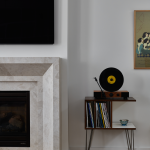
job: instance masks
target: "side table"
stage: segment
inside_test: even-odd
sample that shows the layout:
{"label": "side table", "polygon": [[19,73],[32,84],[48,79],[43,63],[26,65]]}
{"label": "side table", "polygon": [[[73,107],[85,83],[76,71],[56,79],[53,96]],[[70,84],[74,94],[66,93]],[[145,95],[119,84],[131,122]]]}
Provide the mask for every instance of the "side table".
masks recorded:
{"label": "side table", "polygon": [[[101,128],[103,131],[103,129],[106,130],[125,130],[126,137],[128,148],[128,150],[134,150],[134,130],[136,130],[136,127],[132,124],[134,123],[128,123],[128,124],[127,126],[123,126],[119,123],[112,123],[112,128]],[[90,150],[92,140],[93,130],[96,130],[96,128],[91,129],[90,127],[90,129],[86,128],[86,150]],[[87,130],[91,130],[89,142],[88,148],[87,145]],[[129,129],[131,132],[130,136],[129,134]],[[97,129],[99,129],[98,127]]]}

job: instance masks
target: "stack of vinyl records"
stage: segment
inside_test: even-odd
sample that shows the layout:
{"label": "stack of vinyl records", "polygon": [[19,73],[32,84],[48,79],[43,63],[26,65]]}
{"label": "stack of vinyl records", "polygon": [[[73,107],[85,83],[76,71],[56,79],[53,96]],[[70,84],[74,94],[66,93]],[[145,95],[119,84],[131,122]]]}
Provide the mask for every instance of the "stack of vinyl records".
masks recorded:
{"label": "stack of vinyl records", "polygon": [[94,117],[93,116],[94,112],[92,108],[93,108],[93,102],[87,102],[86,105],[86,115],[87,119],[86,117],[87,123],[87,128],[94,128],[94,118],[93,120]]}
{"label": "stack of vinyl records", "polygon": [[96,127],[99,128],[110,128],[109,111],[107,108],[107,107],[106,103],[98,103],[97,101],[96,106]]}

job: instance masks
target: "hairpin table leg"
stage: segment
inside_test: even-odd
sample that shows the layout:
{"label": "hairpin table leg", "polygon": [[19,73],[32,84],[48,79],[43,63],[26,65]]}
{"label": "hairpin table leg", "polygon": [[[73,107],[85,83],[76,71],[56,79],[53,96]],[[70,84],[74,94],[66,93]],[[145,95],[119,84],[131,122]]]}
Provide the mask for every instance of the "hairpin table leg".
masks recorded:
{"label": "hairpin table leg", "polygon": [[125,130],[126,134],[126,138],[128,147],[128,150],[134,150],[134,130],[131,130],[131,135],[129,137],[129,131],[127,130]]}
{"label": "hairpin table leg", "polygon": [[86,132],[86,149],[84,150],[87,150],[87,129]]}
{"label": "hairpin table leg", "polygon": [[127,143],[128,147],[128,150],[130,150],[130,142],[128,132],[129,131],[125,130]]}
{"label": "hairpin table leg", "polygon": [[132,129],[131,131],[131,150],[132,150],[132,145],[133,147],[132,142],[132,137],[133,139],[132,134]]}
{"label": "hairpin table leg", "polygon": [[134,129],[133,131],[133,150],[134,150]]}
{"label": "hairpin table leg", "polygon": [[91,132],[90,137],[88,150],[90,150],[92,138],[93,130],[92,128]]}

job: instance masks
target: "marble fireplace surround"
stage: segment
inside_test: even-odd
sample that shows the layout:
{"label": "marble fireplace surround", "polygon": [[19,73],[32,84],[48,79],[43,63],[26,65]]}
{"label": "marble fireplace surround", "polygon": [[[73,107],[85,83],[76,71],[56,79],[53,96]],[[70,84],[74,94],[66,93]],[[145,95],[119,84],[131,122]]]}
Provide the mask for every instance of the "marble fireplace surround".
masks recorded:
{"label": "marble fireplace surround", "polygon": [[59,67],[59,58],[55,57],[0,57],[0,91],[7,91],[5,90],[14,91],[30,91],[30,147],[0,147],[0,150],[56,150],[60,150],[60,96],[59,92],[60,92],[59,86],[60,87],[59,80],[60,82]]}

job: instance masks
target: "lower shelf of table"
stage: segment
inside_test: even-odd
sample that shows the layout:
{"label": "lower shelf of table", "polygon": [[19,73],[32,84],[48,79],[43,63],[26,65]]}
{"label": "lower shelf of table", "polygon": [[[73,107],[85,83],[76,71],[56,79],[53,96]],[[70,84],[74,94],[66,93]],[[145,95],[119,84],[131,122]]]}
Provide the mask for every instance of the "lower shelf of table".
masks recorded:
{"label": "lower shelf of table", "polygon": [[85,128],[86,130],[90,129],[94,129],[107,130],[136,130],[136,127],[132,124],[134,123],[128,123],[127,126],[123,126],[119,123],[112,123],[112,128],[92,128],[88,127],[90,128]]}

